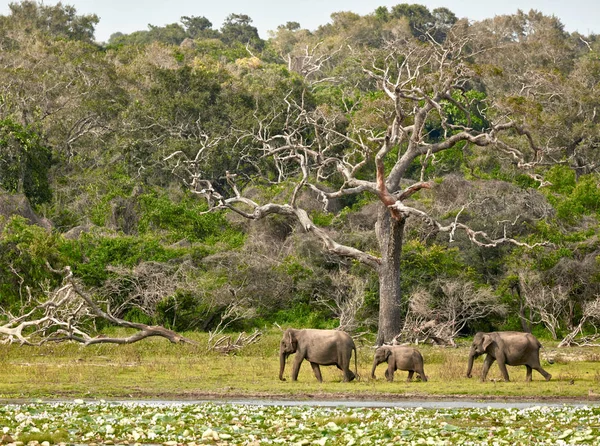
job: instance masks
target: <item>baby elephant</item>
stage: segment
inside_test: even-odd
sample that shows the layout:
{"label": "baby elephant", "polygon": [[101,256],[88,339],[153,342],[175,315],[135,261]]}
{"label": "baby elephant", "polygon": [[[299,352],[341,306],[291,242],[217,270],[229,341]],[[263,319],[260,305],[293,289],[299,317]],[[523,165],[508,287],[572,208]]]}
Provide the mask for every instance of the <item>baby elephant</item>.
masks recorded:
{"label": "baby elephant", "polygon": [[375,352],[371,376],[375,380],[375,370],[377,366],[383,362],[388,362],[388,367],[385,373],[386,380],[392,383],[395,370],[403,370],[408,371],[407,383],[411,381],[415,372],[417,373],[423,382],[427,381],[423,366],[424,362],[421,354],[417,349],[407,346],[391,345],[384,345],[377,348]]}

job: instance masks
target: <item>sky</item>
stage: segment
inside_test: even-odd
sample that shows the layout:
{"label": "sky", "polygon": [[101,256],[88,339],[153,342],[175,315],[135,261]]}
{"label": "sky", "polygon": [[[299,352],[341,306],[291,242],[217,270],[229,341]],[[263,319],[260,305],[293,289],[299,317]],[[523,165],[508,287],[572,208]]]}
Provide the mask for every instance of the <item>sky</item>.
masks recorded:
{"label": "sky", "polygon": [[[204,16],[212,22],[214,29],[219,29],[227,16],[232,13],[245,14],[252,18],[252,23],[258,30],[260,37],[264,39],[269,37],[268,32],[289,21],[299,22],[302,28],[313,30],[329,22],[331,12],[350,11],[363,15],[373,12],[379,6],[391,7],[400,3],[419,3],[432,10],[438,7],[445,7],[454,12],[457,17],[478,20],[506,14],[513,14],[519,9],[528,12],[531,8],[540,11],[546,15],[555,15],[565,26],[565,31],[572,32],[577,31],[583,35],[600,34],[600,0],[594,0],[429,0],[242,0],[63,0],[62,3],[74,6],[80,14],[96,14],[100,19],[95,32],[96,41],[106,42],[113,33],[118,32],[128,34],[135,31],[148,30],[148,24],[162,26],[172,23],[179,23],[182,16]],[[0,0],[0,14],[5,15],[9,12],[8,4],[20,0]],[[59,2],[54,0],[43,0],[44,5],[53,5]]]}

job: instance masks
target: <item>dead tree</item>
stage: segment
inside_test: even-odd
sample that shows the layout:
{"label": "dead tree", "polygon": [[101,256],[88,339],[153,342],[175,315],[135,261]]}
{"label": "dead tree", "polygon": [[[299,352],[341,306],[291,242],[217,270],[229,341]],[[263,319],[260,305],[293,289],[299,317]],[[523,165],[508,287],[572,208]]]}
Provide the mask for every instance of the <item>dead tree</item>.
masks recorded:
{"label": "dead tree", "polygon": [[[583,313],[579,322],[573,329],[558,345],[558,347],[581,346],[598,346],[596,342],[600,337],[600,336],[597,332],[596,324],[600,321],[600,296],[596,296],[594,300],[588,302],[583,305]],[[596,328],[596,334],[589,336],[582,336],[586,324]]]}
{"label": "dead tree", "polygon": [[470,282],[452,280],[442,282],[438,285],[440,296],[435,297],[428,291],[422,288],[412,294],[409,303],[409,309],[405,319],[403,329],[397,338],[396,342],[424,343],[431,342],[438,345],[455,346],[454,340],[467,325],[477,320],[485,318],[493,314],[503,314],[507,311],[488,288],[475,289]]}
{"label": "dead tree", "polygon": [[[441,222],[408,201],[415,193],[435,186],[426,176],[426,169],[442,151],[458,147],[484,148],[506,159],[542,185],[546,184],[535,170],[550,148],[537,144],[530,130],[504,114],[489,114],[486,128],[476,129],[472,122],[474,113],[484,114],[494,106],[491,102],[478,104],[463,93],[478,79],[470,64],[479,49],[476,40],[463,26],[450,31],[443,45],[431,39],[424,42],[402,37],[388,43],[382,51],[353,55],[363,62],[364,84],[377,85],[380,98],[376,103],[358,99],[350,104],[346,101],[338,108],[331,105],[312,107],[305,100],[311,89],[303,94],[288,94],[268,118],[256,118],[256,132],[239,138],[236,145],[250,164],[267,163],[273,171],[268,175],[257,174],[254,180],[260,183],[280,182],[293,185],[286,200],[261,204],[248,196],[239,184],[236,172],[223,172],[227,187],[216,187],[217,178],[208,178],[203,167],[211,149],[219,145],[219,138],[207,137],[195,155],[189,156],[178,150],[165,158],[174,173],[184,179],[190,190],[207,201],[212,210],[230,210],[250,220],[259,220],[275,213],[296,220],[303,230],[314,234],[329,252],[361,263],[373,269],[379,277],[379,314],[377,343],[390,342],[402,329],[403,314],[400,261],[406,220],[411,217],[421,220],[435,232],[448,233],[451,243],[459,231],[464,232],[472,243],[482,247],[494,247],[505,243],[527,247],[533,247],[510,236],[510,224],[503,224],[504,230],[495,235],[472,229],[461,220],[462,208],[449,221]],[[331,232],[316,225],[307,211],[299,205],[299,197],[305,189],[317,193],[326,211],[330,200],[363,193],[370,194],[380,202],[376,225],[379,253],[367,252],[338,242]],[[452,104],[463,116],[463,124],[451,119],[446,112],[448,104]],[[420,178],[409,177],[409,170],[417,162],[422,166]],[[439,130],[440,137],[432,141],[429,130],[432,124]],[[337,79],[337,85],[343,89],[342,79]],[[340,185],[337,190],[331,190],[331,184]]]}
{"label": "dead tree", "polygon": [[316,301],[323,305],[331,311],[339,320],[339,324],[338,329],[350,333],[355,337],[358,335],[357,330],[359,327],[359,313],[364,304],[365,298],[365,285],[364,281],[343,271],[332,275],[332,280],[337,287],[330,298],[320,298]]}
{"label": "dead tree", "polygon": [[[17,342],[23,345],[39,345],[49,342],[75,341],[87,345],[102,343],[131,344],[146,338],[156,336],[163,337],[174,343],[185,343],[196,344],[196,342],[162,326],[155,326],[127,321],[113,315],[108,304],[105,309],[80,285],[74,277],[70,267],[66,267],[59,271],[50,268],[53,272],[63,275],[63,284],[59,289],[47,292],[47,299],[42,302],[35,302],[30,293],[28,302],[30,310],[20,316],[14,316],[8,312],[3,315],[6,320],[0,327],[0,336],[5,338],[0,342],[7,343]],[[86,327],[95,318],[103,319],[116,326],[136,330],[136,333],[126,337],[111,337],[102,335],[94,336],[90,335]]]}
{"label": "dead tree", "polygon": [[550,287],[543,284],[539,276],[526,274],[522,272],[519,275],[519,286],[522,292],[526,306],[530,308],[530,324],[537,324],[542,323],[549,331],[554,340],[558,339],[558,332],[561,327],[561,320],[564,320],[567,314],[569,300],[567,290],[560,285]]}
{"label": "dead tree", "polygon": [[240,333],[234,342],[232,335],[225,335],[226,328],[236,321],[248,318],[255,314],[253,310],[243,307],[237,302],[232,302],[225,310],[221,316],[221,320],[214,330],[209,331],[208,345],[208,349],[214,351],[225,354],[234,353],[248,345],[258,342],[263,333],[256,328],[252,334],[248,335],[244,332]]}

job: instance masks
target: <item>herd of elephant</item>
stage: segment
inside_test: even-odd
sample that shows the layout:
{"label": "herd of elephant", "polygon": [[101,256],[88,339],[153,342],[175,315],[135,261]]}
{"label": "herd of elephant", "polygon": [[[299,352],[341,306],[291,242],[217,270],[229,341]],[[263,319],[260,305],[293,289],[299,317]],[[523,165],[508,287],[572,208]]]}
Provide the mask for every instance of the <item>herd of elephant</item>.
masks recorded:
{"label": "herd of elephant", "polygon": [[[283,376],[286,361],[288,356],[295,353],[291,375],[293,381],[297,380],[301,364],[305,359],[309,362],[318,381],[322,382],[320,366],[334,365],[343,372],[345,382],[352,381],[358,374],[356,346],[352,338],[346,332],[335,330],[307,329],[286,329],[280,344],[280,365],[279,380],[286,381]],[[474,337],[470,351],[466,376],[470,378],[474,359],[486,353],[480,380],[485,381],[488,371],[493,362],[497,362],[504,380],[509,381],[506,365],[514,366],[525,365],[527,370],[526,381],[532,381],[532,370],[536,370],[548,381],[552,376],[541,367],[539,357],[540,342],[531,333],[501,331],[488,333],[478,332]],[[388,367],[385,373],[386,380],[392,382],[395,370],[408,371],[408,381],[412,380],[415,372],[423,382],[428,381],[424,371],[424,362],[422,354],[414,347],[398,345],[382,345],[375,350],[371,376],[374,380],[376,367],[383,362],[388,362]],[[354,351],[355,371],[350,370],[352,351]]]}

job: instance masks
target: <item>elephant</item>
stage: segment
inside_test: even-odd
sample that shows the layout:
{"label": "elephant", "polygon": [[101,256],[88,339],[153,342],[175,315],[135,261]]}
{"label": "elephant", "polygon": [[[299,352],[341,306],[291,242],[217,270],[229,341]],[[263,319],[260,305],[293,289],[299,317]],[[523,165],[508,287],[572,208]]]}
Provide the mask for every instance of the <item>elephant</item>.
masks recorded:
{"label": "elephant", "polygon": [[375,380],[375,371],[377,366],[383,362],[388,362],[388,367],[385,373],[386,380],[392,383],[395,370],[403,370],[408,372],[407,382],[411,382],[415,371],[423,382],[427,382],[427,376],[425,375],[423,366],[424,362],[423,357],[417,349],[408,346],[392,345],[383,345],[376,349],[373,362],[371,377]]}
{"label": "elephant", "polygon": [[481,332],[475,333],[469,356],[468,368],[466,376],[470,379],[474,359],[486,353],[488,353],[484,361],[481,377],[481,382],[485,381],[488,371],[493,362],[497,361],[504,380],[508,383],[509,377],[506,365],[516,366],[521,365],[525,365],[527,370],[526,381],[529,382],[532,380],[532,369],[537,370],[547,381],[551,379],[551,375],[541,367],[539,357],[539,350],[542,346],[536,337],[529,333],[504,331],[485,333]]}
{"label": "elephant", "polygon": [[[357,354],[354,341],[347,333],[337,330],[307,329],[290,329],[286,330],[280,343],[280,365],[279,380],[286,381],[283,376],[286,360],[289,355],[296,353],[292,367],[292,381],[297,381],[301,364],[304,359],[310,362],[315,376],[320,383],[322,380],[320,366],[335,365],[344,373],[344,382],[349,382],[358,376],[357,367]],[[352,351],[354,351],[355,359],[355,373],[350,370]]]}

